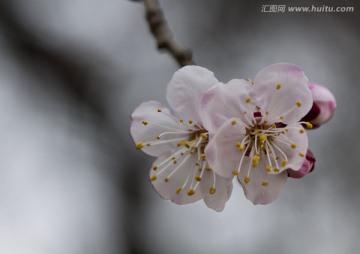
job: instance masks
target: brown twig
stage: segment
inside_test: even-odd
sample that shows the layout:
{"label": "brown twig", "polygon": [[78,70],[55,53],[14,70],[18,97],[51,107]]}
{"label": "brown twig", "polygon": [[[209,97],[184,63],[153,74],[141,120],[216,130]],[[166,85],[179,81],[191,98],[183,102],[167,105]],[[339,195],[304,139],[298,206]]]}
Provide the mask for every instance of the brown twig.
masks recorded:
{"label": "brown twig", "polygon": [[195,64],[192,58],[192,54],[191,50],[184,48],[175,41],[173,37],[174,37],[168,25],[158,0],[143,0],[145,8],[146,14],[146,19],[149,25],[150,30],[156,40],[157,46],[159,50],[163,49],[168,51],[173,57],[181,67]]}

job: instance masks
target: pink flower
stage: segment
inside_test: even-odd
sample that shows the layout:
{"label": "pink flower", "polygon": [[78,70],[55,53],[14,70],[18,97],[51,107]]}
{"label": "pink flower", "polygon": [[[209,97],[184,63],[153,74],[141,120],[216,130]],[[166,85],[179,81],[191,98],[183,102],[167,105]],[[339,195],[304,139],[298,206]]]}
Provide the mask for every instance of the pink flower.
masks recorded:
{"label": "pink flower", "polygon": [[253,82],[245,80],[232,80],[226,84],[217,84],[204,93],[201,104],[202,120],[208,124],[207,129],[215,134],[205,149],[209,165],[220,175],[227,178],[237,176],[244,190],[246,197],[255,204],[267,204],[272,202],[282,193],[288,177],[286,169],[300,170],[304,162],[308,147],[308,138],[302,124],[312,127],[309,122],[299,122],[311,109],[313,102],[311,92],[307,85],[308,79],[300,68],[296,65],[280,63],[271,65],[258,73]]}
{"label": "pink flower", "polygon": [[150,155],[158,157],[150,170],[150,179],[155,189],[161,197],[177,204],[187,204],[203,199],[207,206],[217,211],[222,211],[231,194],[232,188],[232,181],[216,174],[209,166],[207,160],[206,147],[213,134],[207,127],[207,123],[202,118],[200,111],[200,101],[204,91],[218,83],[213,73],[206,69],[198,66],[187,66],[176,72],[168,85],[166,96],[169,104],[173,111],[154,101],[144,102],[132,114],[131,134],[136,144],[137,148]]}
{"label": "pink flower", "polygon": [[309,83],[308,86],[312,92],[313,98],[313,105],[311,109],[308,113],[302,120],[304,121],[308,121],[314,125],[314,127],[318,127],[331,119],[337,106],[335,98],[333,94],[325,87],[319,84]]}
{"label": "pink flower", "polygon": [[296,170],[288,169],[287,171],[288,173],[288,177],[295,178],[301,178],[303,177],[314,170],[316,160],[312,152],[308,148],[305,159],[300,169]]}

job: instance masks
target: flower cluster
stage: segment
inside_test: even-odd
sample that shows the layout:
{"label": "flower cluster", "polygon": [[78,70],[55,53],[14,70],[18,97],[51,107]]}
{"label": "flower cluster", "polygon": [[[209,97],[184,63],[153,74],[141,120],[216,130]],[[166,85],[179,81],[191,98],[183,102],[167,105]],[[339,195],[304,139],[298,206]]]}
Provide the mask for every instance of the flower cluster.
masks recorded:
{"label": "flower cluster", "polygon": [[336,102],[330,91],[319,85],[309,83],[303,71],[297,65],[280,63],[268,66],[257,74],[254,80],[234,79],[225,84],[218,81],[212,72],[200,66],[187,66],[177,71],[168,85],[166,95],[170,109],[155,101],[144,102],[132,114],[131,134],[136,144],[136,148],[152,156],[157,157],[150,171],[150,180],[160,196],[177,204],[188,204],[203,199],[208,207],[217,211],[222,211],[232,192],[232,179],[237,177],[244,190],[245,196],[255,204],[268,204],[275,200],[283,190],[288,177],[299,178],[314,170],[315,158],[309,149],[306,129],[319,126],[330,119],[336,107]]}

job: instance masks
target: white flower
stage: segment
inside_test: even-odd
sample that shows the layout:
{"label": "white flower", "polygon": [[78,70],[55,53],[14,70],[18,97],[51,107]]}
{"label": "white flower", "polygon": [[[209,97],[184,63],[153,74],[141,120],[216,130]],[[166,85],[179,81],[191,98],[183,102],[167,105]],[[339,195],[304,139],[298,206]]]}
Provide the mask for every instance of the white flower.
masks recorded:
{"label": "white flower", "polygon": [[304,122],[299,122],[308,112],[313,105],[312,95],[307,85],[308,79],[299,67],[291,64],[274,64],[259,72],[253,82],[245,80],[232,80],[226,84],[219,84],[208,90],[203,96],[201,105],[202,119],[208,123],[208,130],[216,133],[205,149],[210,166],[220,175],[228,178],[236,175],[243,187],[246,197],[255,204],[267,204],[275,200],[281,193],[287,180],[287,169],[300,170],[304,162],[308,147],[308,138],[302,124],[312,127],[310,123]]}
{"label": "white flower", "polygon": [[202,118],[202,112],[200,112],[200,102],[204,91],[219,83],[210,70],[197,66],[187,66],[176,72],[168,85],[166,97],[170,106],[174,111],[170,110],[157,102],[151,101],[141,104],[132,114],[131,134],[136,144],[137,148],[150,155],[158,157],[150,171],[150,179],[155,189],[161,197],[177,204],[187,204],[203,199],[207,206],[217,211],[221,211],[232,192],[232,181],[218,175],[209,167],[205,150],[207,145],[213,134],[207,127],[207,123]]}

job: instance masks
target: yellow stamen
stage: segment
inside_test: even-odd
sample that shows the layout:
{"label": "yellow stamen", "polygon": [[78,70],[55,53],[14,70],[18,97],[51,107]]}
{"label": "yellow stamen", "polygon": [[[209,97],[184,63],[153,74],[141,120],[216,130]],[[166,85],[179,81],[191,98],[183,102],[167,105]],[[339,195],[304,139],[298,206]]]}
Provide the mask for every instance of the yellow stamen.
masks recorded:
{"label": "yellow stamen", "polygon": [[304,123],[306,124],[306,127],[310,129],[313,128],[313,125],[309,122]]}
{"label": "yellow stamen", "polygon": [[236,170],[235,170],[231,172],[233,173],[232,174],[236,176],[240,173]]}
{"label": "yellow stamen", "polygon": [[169,180],[169,178],[165,178],[164,181],[167,183]]}
{"label": "yellow stamen", "polygon": [[159,108],[158,107],[157,112],[161,112],[163,111]]}
{"label": "yellow stamen", "polygon": [[157,177],[155,174],[150,177],[150,181],[154,181],[158,178]]}
{"label": "yellow stamen", "polygon": [[211,187],[209,190],[209,191],[210,194],[214,194],[216,192],[216,188],[215,187]]}
{"label": "yellow stamen", "polygon": [[205,133],[201,133],[200,136],[205,139],[209,138],[207,137],[209,136]]}
{"label": "yellow stamen", "polygon": [[272,167],[268,165],[268,166],[265,167],[265,170],[268,172],[270,172]]}
{"label": "yellow stamen", "polygon": [[137,142],[136,145],[136,149],[142,149],[144,146],[142,142]]}
{"label": "yellow stamen", "polygon": [[178,187],[176,191],[177,195],[178,194],[182,191],[182,187]]}
{"label": "yellow stamen", "polygon": [[300,129],[299,131],[301,134],[305,132],[303,129]]}
{"label": "yellow stamen", "polygon": [[154,171],[157,170],[158,167],[157,166],[153,166],[153,168],[152,168]]}
{"label": "yellow stamen", "polygon": [[250,103],[251,102],[251,98],[249,97],[246,98],[246,103]]}
{"label": "yellow stamen", "polygon": [[295,103],[297,104],[296,105],[299,107],[303,106],[301,105],[303,104],[299,101]]}
{"label": "yellow stamen", "polygon": [[188,120],[188,123],[191,124],[193,123],[193,120],[189,119],[191,120]]}
{"label": "yellow stamen", "polygon": [[274,168],[274,172],[279,172],[279,169],[278,168]]}
{"label": "yellow stamen", "polygon": [[197,175],[196,177],[195,175],[195,180],[199,182],[201,181],[201,177]]}
{"label": "yellow stamen", "polygon": [[232,120],[231,124],[234,125],[238,122],[236,120]]}
{"label": "yellow stamen", "polygon": [[260,141],[264,142],[267,138],[265,135],[260,135],[259,137]]}
{"label": "yellow stamen", "polygon": [[299,155],[300,157],[304,157],[304,153],[300,152]]}
{"label": "yellow stamen", "polygon": [[142,122],[143,125],[147,125],[149,123],[145,121],[142,121]]}
{"label": "yellow stamen", "polygon": [[190,189],[187,193],[187,195],[191,196],[195,194],[195,191],[192,189]]}
{"label": "yellow stamen", "polygon": [[294,144],[291,144],[291,148],[295,149],[297,147],[296,144],[292,143]]}
{"label": "yellow stamen", "polygon": [[281,84],[279,82],[276,86],[276,88],[278,91],[281,87]]}
{"label": "yellow stamen", "polygon": [[204,169],[209,172],[213,171],[212,170],[211,168],[207,167]]}
{"label": "yellow stamen", "polygon": [[281,166],[284,167],[286,166],[287,162],[288,161],[284,160],[281,162]]}
{"label": "yellow stamen", "polygon": [[250,178],[249,177],[245,177],[244,180],[244,181],[247,185],[250,181]]}
{"label": "yellow stamen", "polygon": [[204,160],[206,159],[206,154],[201,154],[200,157],[203,161]]}
{"label": "yellow stamen", "polygon": [[262,182],[262,186],[268,186],[268,182],[264,181]]}

